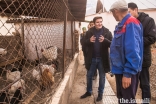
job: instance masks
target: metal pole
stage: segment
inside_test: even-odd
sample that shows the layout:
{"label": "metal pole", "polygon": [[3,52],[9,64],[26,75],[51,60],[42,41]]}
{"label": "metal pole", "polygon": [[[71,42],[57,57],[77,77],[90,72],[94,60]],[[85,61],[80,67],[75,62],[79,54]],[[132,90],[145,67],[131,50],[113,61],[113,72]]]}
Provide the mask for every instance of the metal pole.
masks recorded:
{"label": "metal pole", "polygon": [[74,32],[76,28],[75,27],[75,20],[74,23]]}
{"label": "metal pole", "polygon": [[65,65],[66,51],[66,31],[67,27],[66,29],[67,21],[67,10],[65,6],[64,7],[64,29],[63,42],[63,67],[62,74],[62,78],[64,78],[65,69]]}
{"label": "metal pole", "polygon": [[24,20],[22,16],[21,21],[21,33],[22,37],[21,35],[22,39],[21,38],[22,41],[22,52],[24,56],[25,45],[24,47]]}
{"label": "metal pole", "polygon": [[74,39],[73,34],[73,19],[71,22],[71,33],[72,45],[72,60],[74,56],[74,47],[73,42],[74,44],[73,39]]}

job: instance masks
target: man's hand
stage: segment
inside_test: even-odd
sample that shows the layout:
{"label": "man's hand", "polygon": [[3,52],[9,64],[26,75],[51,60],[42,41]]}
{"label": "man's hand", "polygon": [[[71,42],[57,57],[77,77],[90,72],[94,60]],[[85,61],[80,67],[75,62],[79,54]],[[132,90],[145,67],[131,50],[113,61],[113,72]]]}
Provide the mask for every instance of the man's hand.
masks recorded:
{"label": "man's hand", "polygon": [[96,38],[95,36],[94,38],[94,34],[90,39],[90,42],[95,42]]}
{"label": "man's hand", "polygon": [[100,34],[99,41],[99,42],[103,42],[104,41],[104,37],[101,35]]}
{"label": "man's hand", "polygon": [[122,79],[122,86],[124,89],[128,88],[131,84],[131,78],[128,78],[123,76]]}

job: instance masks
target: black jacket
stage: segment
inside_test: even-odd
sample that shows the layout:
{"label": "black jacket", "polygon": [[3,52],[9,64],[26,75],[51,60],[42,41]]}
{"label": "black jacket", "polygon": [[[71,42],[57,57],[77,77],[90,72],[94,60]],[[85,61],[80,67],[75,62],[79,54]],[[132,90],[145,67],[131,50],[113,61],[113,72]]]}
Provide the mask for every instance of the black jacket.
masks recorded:
{"label": "black jacket", "polygon": [[143,60],[143,65],[141,66],[146,67],[150,67],[151,63],[151,47],[150,49],[151,44],[155,43],[156,39],[156,30],[155,23],[153,18],[149,17],[149,15],[142,12],[140,12],[138,17],[137,19],[142,23],[143,29],[143,37],[144,45]]}
{"label": "black jacket", "polygon": [[[109,48],[112,40],[112,36],[111,32],[107,29],[108,28],[102,27],[103,29],[103,34],[100,34],[104,36],[104,40],[101,44],[100,50],[103,64],[105,74],[106,73],[110,71],[109,53]],[[90,42],[90,39],[94,34],[95,27],[91,27],[89,31],[87,31],[85,39],[86,49],[86,57],[85,66],[87,70],[89,70],[91,65],[93,53],[94,46],[93,44],[95,43]]]}

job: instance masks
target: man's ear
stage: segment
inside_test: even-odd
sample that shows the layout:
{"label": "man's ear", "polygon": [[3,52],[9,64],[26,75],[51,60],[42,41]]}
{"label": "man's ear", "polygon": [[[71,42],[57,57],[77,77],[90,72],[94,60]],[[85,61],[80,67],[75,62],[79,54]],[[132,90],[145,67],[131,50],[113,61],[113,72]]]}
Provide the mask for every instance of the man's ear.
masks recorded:
{"label": "man's ear", "polygon": [[138,12],[138,8],[133,9],[137,12]]}

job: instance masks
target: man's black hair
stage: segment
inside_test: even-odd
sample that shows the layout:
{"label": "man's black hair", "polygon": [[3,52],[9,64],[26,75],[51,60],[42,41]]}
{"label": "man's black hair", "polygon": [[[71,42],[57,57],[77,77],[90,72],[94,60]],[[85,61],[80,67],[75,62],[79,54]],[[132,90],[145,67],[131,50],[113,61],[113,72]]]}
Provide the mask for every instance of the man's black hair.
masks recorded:
{"label": "man's black hair", "polygon": [[128,8],[132,9],[133,11],[136,7],[138,10],[138,7],[135,3],[131,2],[132,3],[128,3]]}

